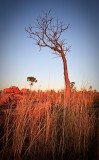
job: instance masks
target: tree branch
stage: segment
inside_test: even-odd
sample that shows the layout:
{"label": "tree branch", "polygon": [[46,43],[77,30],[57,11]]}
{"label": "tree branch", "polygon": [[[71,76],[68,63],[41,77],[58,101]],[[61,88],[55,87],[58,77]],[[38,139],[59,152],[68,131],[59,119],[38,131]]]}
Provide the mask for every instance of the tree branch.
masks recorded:
{"label": "tree branch", "polygon": [[[57,18],[55,22],[55,18],[51,17],[50,16],[50,12],[52,11],[47,12],[49,13],[43,13],[46,15],[42,17],[40,15],[36,20],[36,26],[34,27],[30,25],[27,30],[25,27],[25,31],[29,33],[30,38],[31,38],[35,41],[38,46],[43,47],[48,47],[55,51],[56,53],[57,51],[60,55],[63,50],[64,52],[64,44],[65,44],[64,40],[60,41],[60,38],[63,32],[67,30],[69,27],[70,29],[70,25],[69,23],[66,27],[61,20],[60,22],[57,16]],[[34,28],[36,28],[36,31],[33,31]],[[56,26],[55,23],[56,22]],[[66,51],[68,51],[67,49]]]}

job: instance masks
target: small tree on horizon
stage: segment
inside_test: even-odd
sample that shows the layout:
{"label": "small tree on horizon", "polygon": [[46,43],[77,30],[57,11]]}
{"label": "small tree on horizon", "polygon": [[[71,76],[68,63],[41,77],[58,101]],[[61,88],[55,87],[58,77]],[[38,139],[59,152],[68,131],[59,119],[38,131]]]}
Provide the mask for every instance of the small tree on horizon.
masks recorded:
{"label": "small tree on horizon", "polygon": [[75,82],[70,82],[70,86],[72,90],[73,88],[74,90]]}
{"label": "small tree on horizon", "polygon": [[92,91],[92,85],[89,86],[89,91]]}
{"label": "small tree on horizon", "polygon": [[70,29],[70,25],[67,25],[67,26],[61,21],[57,18],[56,20],[54,17],[50,16],[50,10],[48,13],[44,13],[44,16],[40,16],[36,19],[36,23],[35,26],[29,26],[27,30],[25,27],[25,31],[30,35],[28,36],[34,40],[34,44],[40,47],[40,50],[43,47],[47,47],[54,51],[53,54],[54,54],[62,58],[63,62],[64,72],[64,77],[66,89],[66,105],[67,105],[70,99],[70,81],[69,81],[67,65],[66,56],[67,53],[70,49],[70,47],[65,47],[66,44],[64,39],[61,39],[61,35],[64,34],[62,33],[68,30],[69,27]]}
{"label": "small tree on horizon", "polygon": [[31,82],[30,83],[30,89],[31,91],[31,86],[32,88],[34,81],[36,84],[37,81],[35,77],[27,77],[27,81]]}

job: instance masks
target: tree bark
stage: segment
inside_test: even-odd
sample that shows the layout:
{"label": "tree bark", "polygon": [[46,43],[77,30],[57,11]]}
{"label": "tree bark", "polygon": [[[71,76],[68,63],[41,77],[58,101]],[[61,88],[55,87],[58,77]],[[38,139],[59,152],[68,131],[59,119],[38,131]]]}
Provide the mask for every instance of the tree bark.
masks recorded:
{"label": "tree bark", "polygon": [[70,83],[68,75],[67,63],[64,52],[62,49],[61,54],[63,62],[64,70],[64,75],[65,83],[66,91],[65,100],[65,104],[66,106],[70,104],[70,94],[71,92],[70,87]]}

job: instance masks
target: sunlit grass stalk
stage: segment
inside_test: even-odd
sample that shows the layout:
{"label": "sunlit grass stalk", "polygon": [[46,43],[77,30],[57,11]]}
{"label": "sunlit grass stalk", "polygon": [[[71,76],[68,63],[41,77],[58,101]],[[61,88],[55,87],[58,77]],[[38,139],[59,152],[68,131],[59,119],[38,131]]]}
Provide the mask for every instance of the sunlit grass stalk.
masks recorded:
{"label": "sunlit grass stalk", "polygon": [[[6,118],[5,125],[4,145],[6,146],[6,150],[9,151],[10,149],[11,154],[14,155],[14,160],[18,160],[21,158],[25,159],[24,158],[29,155],[35,160],[36,154],[37,152],[39,157],[40,156],[42,151],[42,155],[46,153],[47,156],[47,152],[48,153],[52,154],[53,159],[63,159],[64,155],[68,150],[70,154],[71,157],[72,155],[72,150],[73,148],[73,152],[78,153],[77,152],[85,154],[85,150],[87,149],[91,139],[93,138],[94,134],[95,117],[95,113],[92,107],[92,102],[93,102],[89,95],[77,93],[72,93],[70,107],[65,107],[65,103],[64,102],[63,103],[61,98],[63,98],[61,92],[58,96],[60,100],[56,99],[56,103],[52,104],[52,100],[50,98],[50,93],[47,93],[47,99],[43,102],[41,101],[42,97],[42,92],[39,92],[36,96],[34,95],[33,97],[32,91],[29,95],[23,96],[23,99],[22,99],[18,102],[15,110],[13,115],[12,109],[10,109],[8,113]],[[34,100],[37,95],[39,97],[39,101],[34,101]],[[9,140],[11,141],[10,146],[9,144]],[[57,101],[61,103],[57,104]],[[12,123],[11,121],[12,118]],[[42,149],[43,146],[43,151]]]}

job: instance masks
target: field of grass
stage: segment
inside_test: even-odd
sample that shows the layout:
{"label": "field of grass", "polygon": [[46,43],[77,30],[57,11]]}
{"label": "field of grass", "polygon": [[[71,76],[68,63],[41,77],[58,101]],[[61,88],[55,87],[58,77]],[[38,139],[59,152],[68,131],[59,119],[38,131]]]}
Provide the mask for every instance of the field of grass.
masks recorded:
{"label": "field of grass", "polygon": [[65,107],[64,95],[64,91],[60,91],[56,92],[52,90],[47,92],[40,91],[36,92],[36,91],[31,92],[27,95],[23,95],[21,99],[17,103],[15,108],[13,110],[13,104],[11,103],[9,104],[9,108],[5,118],[2,134],[0,141],[1,148],[0,155],[1,159],[14,160],[73,160],[86,160],[91,159],[93,154],[95,160],[98,160],[98,126],[97,128],[98,122],[98,115],[99,101],[94,98],[99,97],[99,92],[93,93],[91,90],[90,92],[86,91],[72,91],[71,93],[70,106]]}

